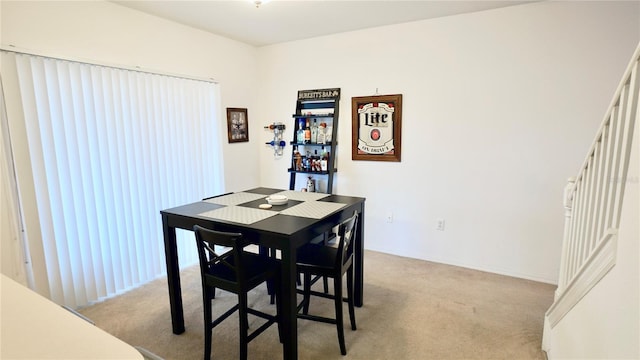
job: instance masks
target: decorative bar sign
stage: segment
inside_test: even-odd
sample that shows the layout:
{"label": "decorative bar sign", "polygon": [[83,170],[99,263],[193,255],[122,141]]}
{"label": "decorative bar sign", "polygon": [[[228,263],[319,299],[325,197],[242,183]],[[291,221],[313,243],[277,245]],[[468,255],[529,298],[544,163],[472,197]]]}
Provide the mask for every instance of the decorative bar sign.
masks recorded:
{"label": "decorative bar sign", "polygon": [[352,98],[352,160],[390,161],[401,162],[401,130],[402,108],[402,94],[384,95]]}
{"label": "decorative bar sign", "polygon": [[298,90],[298,100],[301,101],[325,100],[336,99],[340,99],[340,88],[333,88],[329,89],[309,90]]}

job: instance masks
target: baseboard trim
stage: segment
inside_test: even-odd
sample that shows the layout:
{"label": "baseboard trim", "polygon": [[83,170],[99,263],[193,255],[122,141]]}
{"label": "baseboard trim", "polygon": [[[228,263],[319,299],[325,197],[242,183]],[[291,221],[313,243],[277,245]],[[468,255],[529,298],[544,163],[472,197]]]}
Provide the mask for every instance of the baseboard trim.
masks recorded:
{"label": "baseboard trim", "polygon": [[574,278],[565,289],[560,296],[547,311],[546,315],[552,329],[616,264],[617,250],[617,231],[614,229],[609,229],[605,234],[601,242]]}

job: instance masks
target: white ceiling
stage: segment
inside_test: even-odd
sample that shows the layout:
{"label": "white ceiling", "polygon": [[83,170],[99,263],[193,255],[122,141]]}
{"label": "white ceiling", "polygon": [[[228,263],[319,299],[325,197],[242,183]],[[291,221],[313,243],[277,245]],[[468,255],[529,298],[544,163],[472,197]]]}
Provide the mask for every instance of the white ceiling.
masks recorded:
{"label": "white ceiling", "polygon": [[400,23],[492,9],[532,2],[531,0],[501,0],[495,1],[473,0],[412,0],[408,1],[382,0],[373,1],[365,0],[340,1],[334,0],[271,0],[257,7],[252,0],[202,0],[198,1],[186,0],[111,0],[115,3],[150,14],[209,32],[256,46],[261,46],[343,32]]}

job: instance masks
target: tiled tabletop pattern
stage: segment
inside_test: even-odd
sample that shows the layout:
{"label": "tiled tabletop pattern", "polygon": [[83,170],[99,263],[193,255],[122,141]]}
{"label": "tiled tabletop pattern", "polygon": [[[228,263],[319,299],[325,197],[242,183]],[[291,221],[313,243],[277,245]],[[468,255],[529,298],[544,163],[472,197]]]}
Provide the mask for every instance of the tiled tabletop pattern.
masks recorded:
{"label": "tiled tabletop pattern", "polygon": [[320,201],[316,201],[330,195],[330,194],[296,191],[286,190],[276,194],[286,196],[288,199],[302,202],[294,206],[288,207],[283,210],[278,210],[274,207],[268,210],[238,205],[268,197],[268,195],[245,192],[241,192],[224,195],[208,199],[203,201],[224,206],[223,207],[198,214],[205,217],[244,224],[251,224],[279,214],[302,217],[320,219],[342,208],[346,204]]}
{"label": "tiled tabletop pattern", "polygon": [[277,215],[278,211],[274,211],[252,208],[232,205],[205,212],[200,214],[201,216],[244,224],[250,224]]}
{"label": "tiled tabletop pattern", "polygon": [[313,201],[306,201],[293,207],[283,210],[279,214],[311,218],[320,219],[329,214],[340,209],[346,205],[342,203],[323,202]]}

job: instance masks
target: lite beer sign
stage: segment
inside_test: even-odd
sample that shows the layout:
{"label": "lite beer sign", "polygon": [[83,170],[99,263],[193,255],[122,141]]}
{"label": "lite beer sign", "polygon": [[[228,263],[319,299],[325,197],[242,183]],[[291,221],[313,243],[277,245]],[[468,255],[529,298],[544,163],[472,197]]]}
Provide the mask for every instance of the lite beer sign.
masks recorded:
{"label": "lite beer sign", "polygon": [[352,98],[352,160],[394,161],[399,163],[401,151],[402,94],[394,95],[381,95]]}
{"label": "lite beer sign", "polygon": [[360,137],[358,140],[358,147],[359,151],[369,154],[379,154],[390,153],[394,151],[393,120],[393,116],[395,109],[392,103],[386,103],[375,102],[359,105],[358,112],[360,128],[359,129]]}

